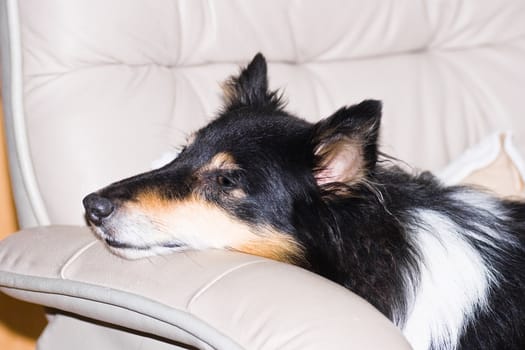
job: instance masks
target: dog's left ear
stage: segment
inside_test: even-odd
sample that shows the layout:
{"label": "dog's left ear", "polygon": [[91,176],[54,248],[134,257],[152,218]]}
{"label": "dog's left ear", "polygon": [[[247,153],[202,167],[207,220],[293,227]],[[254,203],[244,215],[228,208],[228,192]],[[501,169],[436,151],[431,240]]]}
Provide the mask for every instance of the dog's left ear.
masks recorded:
{"label": "dog's left ear", "polygon": [[224,82],[222,86],[224,94],[224,110],[231,110],[246,106],[251,106],[257,108],[262,108],[269,107],[276,110],[282,109],[283,105],[281,98],[277,91],[269,91],[268,86],[267,69],[267,65],[265,57],[261,53],[257,53],[250,63],[242,70],[238,76],[233,76]]}
{"label": "dog's left ear", "polygon": [[380,101],[372,100],[365,100],[359,104],[348,107],[341,108],[331,116],[314,125],[313,136],[313,141],[314,156],[316,160],[314,175],[319,186],[330,184],[356,184],[365,178],[375,166],[377,161],[377,142],[379,131],[382,105]]}

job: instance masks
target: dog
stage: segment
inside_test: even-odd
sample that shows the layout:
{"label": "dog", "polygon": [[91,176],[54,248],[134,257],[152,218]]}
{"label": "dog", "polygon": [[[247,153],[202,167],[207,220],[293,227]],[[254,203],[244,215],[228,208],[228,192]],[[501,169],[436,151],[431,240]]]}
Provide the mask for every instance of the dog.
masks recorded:
{"label": "dog", "polygon": [[410,174],[387,159],[378,149],[382,103],[373,99],[337,111],[314,125],[287,112],[280,92],[268,89],[267,64],[263,55],[257,54],[247,66],[223,84],[224,106],[215,119],[192,135],[177,157],[161,168],[116,182],[84,198],[86,217],[93,231],[113,253],[126,258],[136,258],[191,249],[225,249],[247,253],[297,265],[328,278],[363,297],[391,320],[402,330],[414,349],[525,349],[525,202],[498,199],[480,190],[462,186],[446,187],[429,172]]}

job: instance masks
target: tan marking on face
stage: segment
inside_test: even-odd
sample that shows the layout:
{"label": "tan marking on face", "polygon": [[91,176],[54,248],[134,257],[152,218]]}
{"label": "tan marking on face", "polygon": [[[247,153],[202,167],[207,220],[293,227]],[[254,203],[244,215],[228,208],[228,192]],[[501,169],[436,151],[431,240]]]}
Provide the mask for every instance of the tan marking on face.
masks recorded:
{"label": "tan marking on face", "polygon": [[233,250],[263,257],[287,263],[301,265],[305,261],[303,248],[301,246],[298,242],[294,240],[292,236],[272,230],[263,229],[263,234],[258,236],[256,240],[247,242],[236,247],[232,247]]}
{"label": "tan marking on face", "polygon": [[148,217],[149,221],[168,236],[180,240],[197,249],[214,248],[226,248],[256,239],[256,235],[249,226],[233,218],[223,209],[196,196],[191,196],[185,199],[175,201],[149,200],[135,203],[131,202],[127,204],[125,209],[131,217],[133,213]]}
{"label": "tan marking on face", "polygon": [[160,196],[156,191],[152,190],[148,190],[138,194],[132,204],[128,204],[127,206],[135,206],[139,208],[144,211],[162,211],[167,205],[167,201]]}
{"label": "tan marking on face", "polygon": [[[174,241],[183,242],[193,249],[229,249],[284,262],[298,264],[303,260],[303,249],[291,236],[266,227],[259,227],[247,224],[230,215],[223,209],[213,204],[194,196],[178,201],[167,201],[159,198],[153,192],[141,194],[140,201],[126,203],[124,209],[127,221],[132,221],[134,217],[149,219],[140,221],[140,227],[135,232],[142,232],[141,240],[146,244],[153,242],[158,243]],[[119,240],[125,241],[126,231]]]}
{"label": "tan marking on face", "polygon": [[240,200],[246,198],[246,193],[241,189],[237,188],[237,189],[232,190],[228,192],[228,195],[238,200]]}
{"label": "tan marking on face", "polygon": [[213,156],[211,160],[201,168],[201,171],[222,170],[235,170],[240,168],[231,154],[227,152],[220,152]]}

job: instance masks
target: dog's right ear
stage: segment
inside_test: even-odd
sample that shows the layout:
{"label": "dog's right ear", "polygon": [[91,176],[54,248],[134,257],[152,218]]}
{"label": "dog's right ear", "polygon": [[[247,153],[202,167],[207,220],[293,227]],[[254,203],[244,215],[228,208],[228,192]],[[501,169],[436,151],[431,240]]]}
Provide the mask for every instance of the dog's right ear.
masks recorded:
{"label": "dog's right ear", "polygon": [[377,146],[381,115],[382,102],[374,100],[365,100],[359,104],[341,108],[331,116],[314,125],[312,142],[313,146],[315,162],[314,176],[319,186],[348,185],[359,183],[372,171],[376,164],[378,155]]}
{"label": "dog's right ear", "polygon": [[275,91],[269,91],[268,87],[267,70],[267,65],[265,57],[261,53],[257,53],[250,63],[242,70],[238,76],[232,76],[222,84],[225,105],[223,109],[227,111],[248,106],[258,108],[270,108],[274,110],[278,110],[283,108],[283,104],[279,94]]}

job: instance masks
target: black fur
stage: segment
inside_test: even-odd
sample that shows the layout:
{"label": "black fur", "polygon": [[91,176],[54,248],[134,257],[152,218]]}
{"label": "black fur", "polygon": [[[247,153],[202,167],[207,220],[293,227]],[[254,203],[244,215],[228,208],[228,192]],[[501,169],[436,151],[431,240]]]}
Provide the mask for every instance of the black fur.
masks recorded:
{"label": "black fur", "polygon": [[[420,281],[420,263],[423,258],[413,236],[424,223],[418,215],[419,210],[428,210],[445,217],[466,232],[464,239],[477,249],[484,262],[494,272],[496,281],[489,286],[487,307],[478,307],[461,332],[457,349],[525,349],[525,206],[523,202],[493,200],[506,217],[500,217],[489,209],[457,200],[476,192],[466,187],[444,187],[432,174],[425,172],[414,176],[380,159],[377,144],[381,112],[381,102],[369,100],[353,106],[343,108],[316,124],[311,124],[284,111],[284,105],[277,92],[268,90],[265,58],[259,54],[240,74],[226,83],[227,97],[226,105],[218,117],[196,134],[195,141],[188,145],[174,161],[160,169],[115,183],[97,194],[111,200],[117,209],[120,203],[134,200],[137,193],[146,189],[157,191],[165,200],[175,200],[187,197],[196,185],[195,172],[219,152],[231,153],[239,169],[220,170],[206,175],[218,179],[207,183],[201,191],[206,200],[225,210],[233,217],[252,226],[268,225],[293,237],[303,247],[304,255],[298,264],[346,287],[366,299],[402,328],[411,308],[409,294],[417,291]],[[362,168],[347,182],[321,178],[340,148],[354,150],[359,158],[355,164]],[[246,196],[235,198],[229,195],[234,189],[241,189]],[[89,216],[93,208],[86,207]],[[487,232],[497,232],[497,238]]]}

